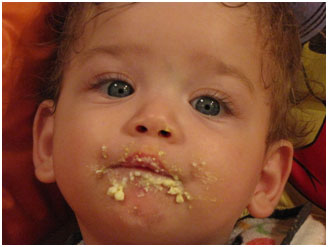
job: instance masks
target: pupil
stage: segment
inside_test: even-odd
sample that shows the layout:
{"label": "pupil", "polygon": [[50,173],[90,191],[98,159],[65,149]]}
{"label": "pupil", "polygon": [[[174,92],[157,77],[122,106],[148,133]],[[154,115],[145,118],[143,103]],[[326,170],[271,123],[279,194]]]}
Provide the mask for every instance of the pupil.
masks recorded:
{"label": "pupil", "polygon": [[124,92],[124,90],[122,89],[120,89],[118,90],[119,94],[123,94]]}
{"label": "pupil", "polygon": [[209,105],[205,105],[205,108],[206,110],[210,110],[210,106]]}

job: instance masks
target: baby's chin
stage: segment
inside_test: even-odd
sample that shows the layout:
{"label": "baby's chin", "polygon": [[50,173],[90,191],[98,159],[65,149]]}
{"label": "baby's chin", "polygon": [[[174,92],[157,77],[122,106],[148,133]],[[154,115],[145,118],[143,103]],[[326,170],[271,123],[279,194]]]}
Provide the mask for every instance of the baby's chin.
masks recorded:
{"label": "baby's chin", "polygon": [[188,219],[192,210],[192,198],[181,181],[177,178],[170,177],[140,169],[119,168],[104,174],[98,181],[101,185],[103,193],[100,203],[105,204],[95,206],[102,212],[98,214],[99,219],[101,215],[105,225],[109,222],[111,228],[114,221],[116,225],[120,225],[120,229],[152,229],[161,232],[161,228],[165,229],[166,226],[170,228],[174,225],[178,224],[178,219]]}
{"label": "baby's chin", "polygon": [[[206,234],[205,232],[200,234],[200,228],[212,228],[208,224],[204,227],[201,227],[209,214],[209,211],[204,212],[201,205],[208,203],[214,204],[208,200],[200,200],[197,196],[198,192],[193,184],[183,184],[178,178],[174,178],[139,169],[121,168],[109,173],[104,173],[101,178],[97,181],[102,189],[102,195],[98,205],[95,205],[96,212],[93,216],[86,224],[100,235],[109,237],[100,244],[197,244],[199,235]],[[180,193],[183,200],[177,198]]]}

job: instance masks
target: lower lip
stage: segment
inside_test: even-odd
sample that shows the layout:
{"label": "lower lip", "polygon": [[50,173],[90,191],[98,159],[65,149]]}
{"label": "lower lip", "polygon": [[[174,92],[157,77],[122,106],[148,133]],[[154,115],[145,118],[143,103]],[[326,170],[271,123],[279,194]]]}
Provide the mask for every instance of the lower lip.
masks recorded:
{"label": "lower lip", "polygon": [[119,165],[110,167],[111,170],[124,169],[138,171],[138,170],[141,172],[146,172],[151,173],[155,175],[166,176],[164,177],[173,178],[169,174],[162,169],[155,170],[150,168],[146,165],[140,164],[135,165],[134,163],[126,162],[128,163],[124,163],[124,165]]}
{"label": "lower lip", "polygon": [[[112,169],[110,169],[110,171],[109,176],[117,179],[122,179],[126,177],[129,178],[133,175],[136,178],[145,176],[147,173],[149,176],[156,177],[160,177],[174,180],[172,177],[165,174],[163,174],[160,172],[156,172],[145,167],[123,167],[119,166]],[[129,182],[132,182],[136,180],[133,180],[129,179],[128,178]],[[134,173],[139,173],[140,175],[135,176]]]}

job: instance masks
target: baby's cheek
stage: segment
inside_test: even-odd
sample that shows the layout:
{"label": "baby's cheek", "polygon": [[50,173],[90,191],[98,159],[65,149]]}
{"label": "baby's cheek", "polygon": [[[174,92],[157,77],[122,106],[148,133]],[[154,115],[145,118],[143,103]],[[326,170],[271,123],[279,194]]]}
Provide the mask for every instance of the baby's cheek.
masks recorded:
{"label": "baby's cheek", "polygon": [[[220,157],[220,159],[212,159],[208,158],[200,159],[196,159],[190,164],[191,168],[191,175],[193,178],[194,182],[191,186],[194,188],[192,190],[195,201],[209,202],[209,205],[216,207],[222,208],[222,211],[226,209],[227,205],[234,204],[240,210],[246,206],[249,197],[254,187],[253,180],[257,178],[255,176],[248,178],[255,169],[253,168],[247,169],[246,164],[235,158],[235,159],[228,157]],[[245,162],[249,163],[249,161],[245,159]],[[235,206],[231,206],[232,209]]]}

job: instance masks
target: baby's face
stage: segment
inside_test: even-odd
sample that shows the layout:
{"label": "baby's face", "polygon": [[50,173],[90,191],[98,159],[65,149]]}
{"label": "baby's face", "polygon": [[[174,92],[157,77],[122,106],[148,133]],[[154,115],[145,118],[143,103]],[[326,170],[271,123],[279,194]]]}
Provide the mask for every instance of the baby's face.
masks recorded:
{"label": "baby's face", "polygon": [[248,7],[230,8],[214,3],[140,3],[120,10],[109,11],[100,15],[88,24],[77,46],[80,52],[72,54],[73,60],[65,69],[62,88],[55,116],[53,149],[56,180],[64,196],[76,214],[86,242],[121,243],[225,243],[237,219],[249,202],[259,178],[265,154],[265,142],[270,112],[265,91],[261,83],[261,53],[254,20]]}

